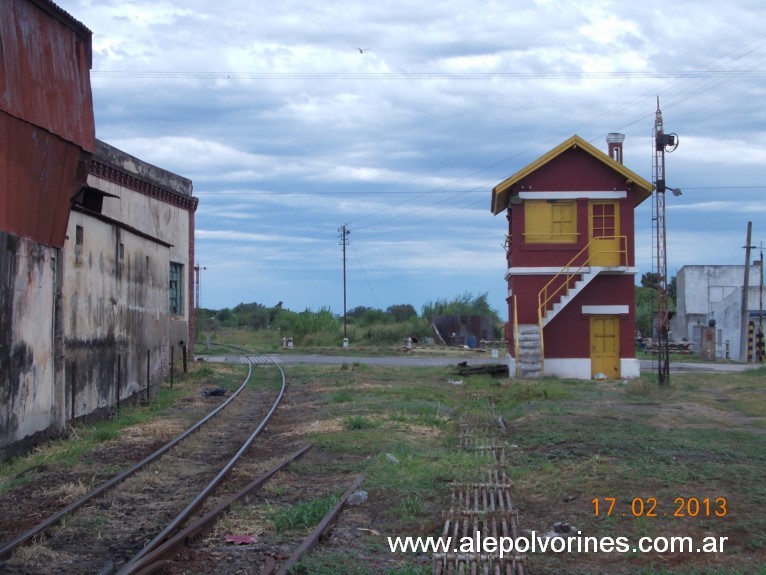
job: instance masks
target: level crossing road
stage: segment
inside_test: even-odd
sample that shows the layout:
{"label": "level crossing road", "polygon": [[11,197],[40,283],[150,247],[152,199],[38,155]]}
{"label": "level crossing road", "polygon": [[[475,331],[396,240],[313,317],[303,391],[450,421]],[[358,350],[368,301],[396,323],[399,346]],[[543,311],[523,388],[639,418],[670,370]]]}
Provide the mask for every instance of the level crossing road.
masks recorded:
{"label": "level crossing road", "polygon": [[[253,364],[275,362],[285,365],[312,364],[319,365],[339,365],[356,363],[368,365],[404,367],[452,366],[465,361],[471,366],[498,364],[506,364],[505,358],[501,356],[497,358],[481,356],[472,357],[460,356],[442,356],[434,357],[415,355],[375,356],[354,356],[290,353],[286,354],[245,354]],[[738,372],[760,367],[760,364],[751,364],[731,363],[723,362],[670,362],[671,372]],[[199,360],[214,362],[224,362],[237,363],[241,361],[240,356],[234,355],[227,356],[202,354],[195,357]],[[640,360],[641,373],[650,373],[656,369],[656,363],[651,360]]]}
{"label": "level crossing road", "polygon": [[[468,365],[483,365],[505,363],[504,358],[479,357],[471,358],[452,356],[429,357],[425,356],[384,356],[376,357],[342,356],[311,354],[245,354],[252,363],[263,363],[275,361],[284,365],[310,364],[323,365],[339,365],[356,363],[368,365],[403,367],[450,366],[466,361]],[[234,356],[206,355],[202,354],[195,357],[200,360],[212,362],[219,362],[240,363],[240,356]]]}

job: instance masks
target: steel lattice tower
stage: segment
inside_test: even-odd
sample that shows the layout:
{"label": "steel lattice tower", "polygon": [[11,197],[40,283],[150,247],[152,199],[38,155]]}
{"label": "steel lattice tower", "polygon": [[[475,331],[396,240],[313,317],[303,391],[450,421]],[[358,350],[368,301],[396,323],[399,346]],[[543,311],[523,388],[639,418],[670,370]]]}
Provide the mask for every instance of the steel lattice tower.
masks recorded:
{"label": "steel lattice tower", "polygon": [[677,136],[673,134],[664,134],[663,121],[658,99],[653,133],[654,149],[654,158],[653,162],[654,176],[654,192],[653,196],[654,224],[653,230],[656,283],[656,316],[654,324],[655,328],[657,372],[659,385],[669,384],[669,315],[666,230],[665,211],[665,200],[667,188],[665,174],[665,152],[674,150],[677,145]]}

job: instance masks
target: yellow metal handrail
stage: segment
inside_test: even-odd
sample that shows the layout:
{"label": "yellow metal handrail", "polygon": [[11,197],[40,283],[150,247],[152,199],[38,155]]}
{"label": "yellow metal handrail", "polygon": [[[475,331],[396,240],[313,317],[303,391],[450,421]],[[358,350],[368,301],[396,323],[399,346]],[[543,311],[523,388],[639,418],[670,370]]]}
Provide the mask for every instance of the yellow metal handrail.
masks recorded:
{"label": "yellow metal handrail", "polygon": [[542,319],[540,319],[539,322],[540,351],[541,375],[545,376],[545,367],[544,369],[545,359],[544,345],[543,328]]}
{"label": "yellow metal handrail", "polygon": [[515,294],[512,296],[513,302],[513,318],[514,340],[514,349],[515,369],[515,373],[517,380],[520,374],[519,359],[519,333],[517,311],[517,298]]}
{"label": "yellow metal handrail", "polygon": [[[627,236],[622,235],[620,236],[610,236],[594,237],[542,288],[538,294],[538,316],[541,333],[541,343],[542,341],[542,335],[543,321],[548,303],[560,293],[563,288],[567,288],[571,279],[575,276],[582,273],[583,268],[588,267],[593,258],[597,255],[608,253],[619,253],[621,256],[620,261],[624,261],[627,266]],[[584,262],[578,266],[575,271],[571,271],[570,268],[578,258],[588,251],[593,243],[598,240],[620,240],[620,250],[598,250],[588,256]],[[564,275],[566,276],[565,280],[549,294],[549,287],[559,278]]]}

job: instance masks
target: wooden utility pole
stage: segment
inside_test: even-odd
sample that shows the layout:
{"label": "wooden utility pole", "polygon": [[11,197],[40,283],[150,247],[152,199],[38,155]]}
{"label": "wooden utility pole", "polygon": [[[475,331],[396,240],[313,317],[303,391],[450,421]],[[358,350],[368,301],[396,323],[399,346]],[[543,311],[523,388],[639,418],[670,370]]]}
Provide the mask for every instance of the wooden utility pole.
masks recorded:
{"label": "wooden utility pole", "polygon": [[348,235],[350,234],[350,230],[348,230],[348,224],[344,224],[337,230],[339,231],[340,245],[342,246],[343,264],[343,329],[344,339],[347,338],[347,299],[346,276],[346,247],[348,244]]}
{"label": "wooden utility pole", "polygon": [[760,274],[759,287],[759,326],[756,339],[755,352],[755,362],[761,362],[765,361],[763,356],[764,350],[763,345],[764,341],[763,322],[763,297],[764,275],[763,264],[764,266],[763,247],[763,243],[761,240],[760,251],[760,263],[759,270]]}
{"label": "wooden utility pole", "polygon": [[759,325],[760,333],[763,334],[763,298],[764,276],[764,271],[763,267],[764,263],[763,248],[763,242],[761,242],[760,251],[760,271],[759,294]]}
{"label": "wooden utility pole", "polygon": [[746,244],[745,246],[746,252],[744,278],[744,284],[742,296],[741,323],[740,361],[750,362],[748,351],[748,329],[749,323],[748,300],[751,248],[752,222],[748,220],[747,229]]}

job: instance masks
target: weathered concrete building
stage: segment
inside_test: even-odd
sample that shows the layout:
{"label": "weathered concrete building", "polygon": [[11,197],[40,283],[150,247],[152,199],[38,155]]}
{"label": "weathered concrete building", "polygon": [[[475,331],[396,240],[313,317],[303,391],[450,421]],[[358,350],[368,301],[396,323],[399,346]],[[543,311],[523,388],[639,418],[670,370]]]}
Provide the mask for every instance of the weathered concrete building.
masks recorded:
{"label": "weathered concrete building", "polygon": [[191,181],[146,163],[98,140],[87,184],[75,197],[64,251],[62,309],[64,348],[66,354],[70,419],[108,408],[136,394],[149,397],[167,375],[172,348],[180,352],[193,338],[191,317],[193,296],[192,272],[194,215],[198,200],[192,196]]}
{"label": "weathered concrete building", "polygon": [[194,221],[198,199],[192,196],[192,181],[142,161],[103,142],[97,140],[95,156],[92,160],[88,183],[92,192],[103,197],[102,215],[132,227],[149,237],[168,244],[165,272],[169,279],[162,284],[168,289],[168,305],[165,311],[169,314],[168,339],[176,344],[183,343],[193,347],[194,255]]}
{"label": "weathered concrete building", "polygon": [[4,72],[0,80],[0,459],[23,451],[63,430],[68,422],[104,411],[128,399],[153,395],[168,371],[171,353],[193,342],[193,307],[194,215],[197,205],[189,180],[146,163],[95,139],[89,80],[91,31],[47,0],[5,0],[0,3],[0,63]]}
{"label": "weathered concrete building", "polygon": [[[677,272],[677,291],[676,302],[677,311],[671,322],[672,339],[690,341],[694,343],[694,349],[699,352],[702,330],[710,324],[712,320],[715,324],[716,357],[738,361],[745,360],[741,357],[742,315],[742,300],[745,269],[745,265],[686,265]],[[761,270],[760,265],[750,265],[748,281],[749,286],[746,303],[749,317],[758,327],[760,311],[766,303],[766,299],[763,294]]]}
{"label": "weathered concrete building", "polygon": [[89,160],[95,147],[95,132],[89,72],[91,65],[91,31],[50,1],[4,0],[0,5],[0,150],[0,457],[9,446],[25,439],[32,441],[63,428],[65,421],[63,406],[65,400],[62,325],[60,321],[63,271],[60,249],[64,246],[71,198],[86,182]]}

